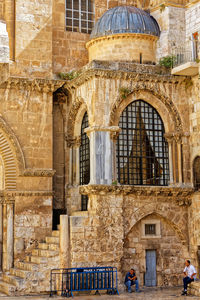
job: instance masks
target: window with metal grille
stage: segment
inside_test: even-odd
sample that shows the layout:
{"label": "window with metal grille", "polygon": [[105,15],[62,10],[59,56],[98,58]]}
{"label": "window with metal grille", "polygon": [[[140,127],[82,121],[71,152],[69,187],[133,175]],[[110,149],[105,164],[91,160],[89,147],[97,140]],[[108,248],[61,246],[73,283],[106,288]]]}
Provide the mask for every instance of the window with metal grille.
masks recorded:
{"label": "window with metal grille", "polygon": [[[89,139],[87,135],[84,131],[84,129],[88,127],[88,118],[87,111],[84,115],[82,122],[81,131],[81,136],[80,155],[80,185],[88,184],[90,180],[90,150]],[[88,196],[86,195],[82,195],[81,198],[81,210],[87,210],[88,198]]]}
{"label": "window with metal grille", "polygon": [[199,156],[195,158],[193,165],[193,181],[195,190],[196,190],[200,189],[200,158]]}
{"label": "window with metal grille", "polygon": [[168,145],[164,137],[164,125],[157,111],[149,104],[141,100],[137,100],[128,105],[122,113],[119,123],[119,127],[121,128],[117,143],[117,164],[118,180],[120,184],[129,185],[168,185],[169,177]]}
{"label": "window with metal grille", "polygon": [[94,2],[90,0],[66,0],[66,29],[67,31],[78,32],[87,33],[91,33],[95,21],[94,6]]}
{"label": "window with metal grille", "polygon": [[145,224],[145,235],[156,235],[156,224]]}

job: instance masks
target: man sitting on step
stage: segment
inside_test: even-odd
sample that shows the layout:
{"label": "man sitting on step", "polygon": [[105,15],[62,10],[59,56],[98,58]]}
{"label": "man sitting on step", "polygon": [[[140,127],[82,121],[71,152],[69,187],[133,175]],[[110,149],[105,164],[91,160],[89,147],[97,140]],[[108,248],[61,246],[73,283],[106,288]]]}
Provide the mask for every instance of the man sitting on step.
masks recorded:
{"label": "man sitting on step", "polygon": [[185,263],[184,273],[185,277],[183,279],[184,289],[182,293],[182,295],[187,295],[187,285],[192,282],[193,282],[196,277],[196,271],[193,265],[190,264],[190,260],[186,260]]}
{"label": "man sitting on step", "polygon": [[132,287],[132,285],[136,285],[136,292],[140,292],[139,289],[139,283],[134,269],[132,269],[126,274],[125,281],[126,282],[124,282],[127,288],[128,288],[128,292],[131,293],[132,293],[131,285]]}

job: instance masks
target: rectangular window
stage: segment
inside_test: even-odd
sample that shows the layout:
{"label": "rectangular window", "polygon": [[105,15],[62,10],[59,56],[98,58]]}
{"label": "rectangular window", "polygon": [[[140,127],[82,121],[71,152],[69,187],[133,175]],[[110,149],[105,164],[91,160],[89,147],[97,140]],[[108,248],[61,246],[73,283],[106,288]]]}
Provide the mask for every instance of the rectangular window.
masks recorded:
{"label": "rectangular window", "polygon": [[90,34],[94,25],[95,20],[94,15],[95,17],[94,10],[94,2],[91,0],[66,0],[66,29],[67,31],[78,32],[86,33]]}
{"label": "rectangular window", "polygon": [[198,32],[196,32],[192,34],[192,46],[193,50],[192,48],[193,54],[193,60],[199,59],[198,58],[198,50],[199,36]]}
{"label": "rectangular window", "polygon": [[156,224],[145,224],[145,235],[156,235]]}

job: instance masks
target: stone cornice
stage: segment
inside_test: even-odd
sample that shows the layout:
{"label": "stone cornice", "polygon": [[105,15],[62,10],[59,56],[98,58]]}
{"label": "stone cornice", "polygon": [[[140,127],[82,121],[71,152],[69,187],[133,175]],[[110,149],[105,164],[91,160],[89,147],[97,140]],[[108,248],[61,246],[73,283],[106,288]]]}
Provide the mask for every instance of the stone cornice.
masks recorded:
{"label": "stone cornice", "polygon": [[59,88],[63,86],[63,84],[67,81],[60,80],[36,78],[37,79],[32,79],[17,77],[9,77],[7,80],[0,85],[1,88],[14,89],[25,89],[30,91],[34,91],[47,93],[49,92],[53,93],[55,91]]}
{"label": "stone cornice", "polygon": [[183,82],[186,78],[183,76],[175,76],[170,74],[170,71],[163,67],[155,65],[143,65],[125,62],[113,62],[93,61],[82,69],[79,76],[71,81],[67,81],[64,87],[70,90],[75,89],[87,81],[93,78],[118,79],[128,80],[131,79],[138,82],[141,81],[158,83],[159,82],[164,82],[176,84]]}
{"label": "stone cornice", "polygon": [[55,173],[56,171],[52,169],[25,169],[22,175],[20,176],[29,177],[52,177]]}
{"label": "stone cornice", "polygon": [[158,186],[139,186],[117,185],[86,185],[84,186],[80,186],[79,189],[80,194],[87,195],[91,194],[98,195],[106,195],[110,194],[117,195],[115,194],[127,195],[144,196],[167,197],[168,199],[172,199],[174,198],[178,205],[182,206],[183,205],[190,205],[191,201],[190,197],[193,192],[194,194],[194,189],[190,187],[184,187],[170,186],[166,187]]}
{"label": "stone cornice", "polygon": [[98,37],[92,39],[86,43],[86,47],[87,49],[94,44],[107,40],[127,39],[140,39],[145,40],[143,39],[152,40],[157,40],[158,38],[157,36],[148,34],[140,33],[123,33],[119,34],[112,34],[104,36]]}
{"label": "stone cornice", "polygon": [[25,196],[23,197],[32,196],[53,196],[53,191],[0,191],[0,203],[5,203],[10,202],[14,203],[15,202],[15,198],[19,196]]}

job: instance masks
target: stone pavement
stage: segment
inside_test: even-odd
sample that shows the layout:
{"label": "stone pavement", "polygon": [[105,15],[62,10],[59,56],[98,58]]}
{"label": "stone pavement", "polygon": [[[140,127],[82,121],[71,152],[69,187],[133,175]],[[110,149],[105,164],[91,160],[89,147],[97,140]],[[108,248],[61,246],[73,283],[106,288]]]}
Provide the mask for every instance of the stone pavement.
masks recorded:
{"label": "stone pavement", "polygon": [[[183,296],[179,295],[181,294],[182,287],[176,287],[174,288],[148,288],[142,289],[142,292],[137,294],[134,292],[131,294],[125,293],[120,293],[120,295],[114,295],[110,296],[102,293],[101,296],[97,295],[75,294],[74,296],[74,300],[78,299],[81,300],[137,300],[174,300],[172,299],[181,300],[199,300],[200,298],[195,296]],[[57,296],[49,297],[48,295],[28,296],[15,296],[17,297],[11,296],[12,297],[5,296],[1,296],[0,294],[0,300],[52,300],[63,300],[68,298],[62,297]]]}

